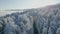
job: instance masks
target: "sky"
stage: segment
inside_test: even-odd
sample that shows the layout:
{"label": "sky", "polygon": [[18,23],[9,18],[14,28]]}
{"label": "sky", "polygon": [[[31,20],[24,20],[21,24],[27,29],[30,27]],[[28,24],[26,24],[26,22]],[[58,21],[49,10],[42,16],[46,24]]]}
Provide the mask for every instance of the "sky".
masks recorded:
{"label": "sky", "polygon": [[43,7],[48,5],[52,5],[55,4],[60,3],[60,0],[0,0],[0,12],[0,16],[6,15],[6,14],[14,12],[15,11],[1,11],[1,10],[5,10],[16,9],[25,9],[38,8]]}
{"label": "sky", "polygon": [[60,0],[0,0],[0,10],[4,10],[13,9],[28,9],[33,8],[37,8],[45,6],[54,4],[59,3],[60,3]]}

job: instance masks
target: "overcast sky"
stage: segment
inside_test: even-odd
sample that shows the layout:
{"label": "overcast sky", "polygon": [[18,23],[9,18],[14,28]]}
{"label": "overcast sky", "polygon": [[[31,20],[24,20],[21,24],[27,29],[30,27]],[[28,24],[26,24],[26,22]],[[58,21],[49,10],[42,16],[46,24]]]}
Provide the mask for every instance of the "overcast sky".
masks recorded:
{"label": "overcast sky", "polygon": [[0,9],[27,9],[32,8],[36,8],[39,7],[37,8],[48,5],[55,4],[60,2],[60,0],[0,0]]}
{"label": "overcast sky", "polygon": [[8,13],[12,13],[13,11],[8,12],[10,11],[1,11],[1,10],[5,10],[14,9],[28,9],[33,8],[37,8],[49,5],[60,3],[60,0],[0,0],[0,17],[2,15],[4,15]]}

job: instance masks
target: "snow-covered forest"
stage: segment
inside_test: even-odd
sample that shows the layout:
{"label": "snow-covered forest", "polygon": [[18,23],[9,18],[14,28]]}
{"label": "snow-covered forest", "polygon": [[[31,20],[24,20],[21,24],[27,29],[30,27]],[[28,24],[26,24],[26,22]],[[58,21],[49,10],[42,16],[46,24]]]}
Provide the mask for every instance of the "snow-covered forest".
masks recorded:
{"label": "snow-covered forest", "polygon": [[60,34],[60,4],[55,4],[57,5],[53,5],[40,8],[32,9],[26,9],[22,11],[24,12],[17,12],[5,15],[6,16],[0,16],[0,34]]}

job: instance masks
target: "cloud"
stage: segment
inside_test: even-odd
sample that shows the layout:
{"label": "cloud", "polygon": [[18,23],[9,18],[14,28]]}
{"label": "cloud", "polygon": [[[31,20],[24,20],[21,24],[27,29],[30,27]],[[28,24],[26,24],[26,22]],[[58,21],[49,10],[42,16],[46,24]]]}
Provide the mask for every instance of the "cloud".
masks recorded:
{"label": "cloud", "polygon": [[49,5],[54,5],[52,4],[60,3],[59,0],[37,0],[36,2],[32,4],[32,7],[38,8],[36,7],[41,7]]}
{"label": "cloud", "polygon": [[17,11],[0,11],[0,16],[3,16],[7,14],[10,14]]}

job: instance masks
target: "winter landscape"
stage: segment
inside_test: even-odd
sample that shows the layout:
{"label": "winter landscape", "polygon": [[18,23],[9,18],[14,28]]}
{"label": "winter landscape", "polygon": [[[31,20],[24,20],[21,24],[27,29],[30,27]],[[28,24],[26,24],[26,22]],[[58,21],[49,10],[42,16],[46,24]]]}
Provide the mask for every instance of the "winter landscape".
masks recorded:
{"label": "winter landscape", "polygon": [[60,0],[0,0],[0,34],[60,34]]}
{"label": "winter landscape", "polygon": [[[23,10],[19,10],[23,12],[20,12],[18,10],[15,10],[16,12],[13,12],[13,13],[7,14],[3,16],[0,16],[0,34],[60,34],[60,4],[50,5],[49,6],[41,7],[41,8],[36,8],[35,9],[33,8],[33,9],[23,9]],[[6,11],[12,11],[12,10],[6,10]],[[14,11],[14,10],[13,11]]]}

